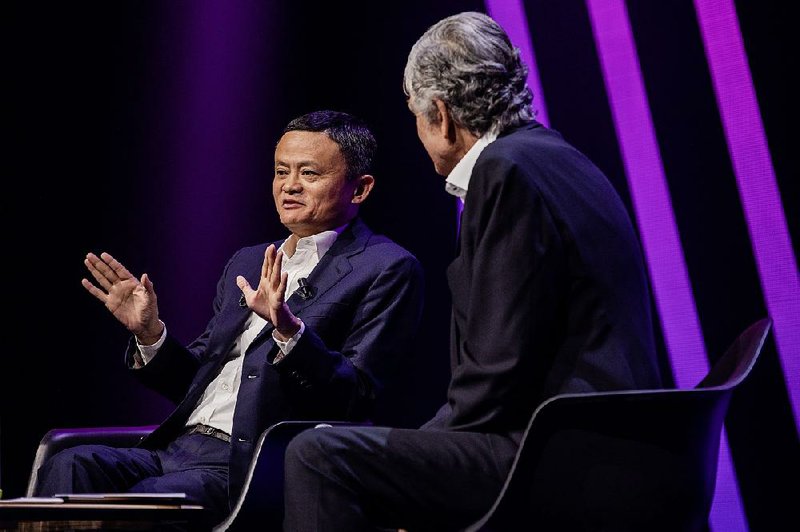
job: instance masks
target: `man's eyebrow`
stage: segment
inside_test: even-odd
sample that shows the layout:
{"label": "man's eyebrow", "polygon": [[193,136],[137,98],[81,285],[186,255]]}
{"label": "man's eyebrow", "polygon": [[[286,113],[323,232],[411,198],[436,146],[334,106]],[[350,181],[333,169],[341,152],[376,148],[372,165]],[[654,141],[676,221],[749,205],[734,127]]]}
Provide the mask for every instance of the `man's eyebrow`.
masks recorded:
{"label": "man's eyebrow", "polygon": [[319,163],[313,160],[303,160],[293,163],[288,163],[284,161],[280,160],[276,160],[275,165],[291,166],[293,164],[300,166],[315,166]]}

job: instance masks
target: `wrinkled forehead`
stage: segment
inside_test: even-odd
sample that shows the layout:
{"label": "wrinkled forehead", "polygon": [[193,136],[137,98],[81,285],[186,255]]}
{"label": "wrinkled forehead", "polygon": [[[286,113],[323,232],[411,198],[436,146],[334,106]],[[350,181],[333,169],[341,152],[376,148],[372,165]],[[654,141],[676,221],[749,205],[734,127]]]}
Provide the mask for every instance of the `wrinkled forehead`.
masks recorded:
{"label": "wrinkled forehead", "polygon": [[340,146],[324,132],[298,131],[289,131],[283,135],[279,141],[275,151],[275,160],[276,164],[280,162],[286,164],[297,164],[303,162],[314,162],[320,164],[343,164],[344,158]]}

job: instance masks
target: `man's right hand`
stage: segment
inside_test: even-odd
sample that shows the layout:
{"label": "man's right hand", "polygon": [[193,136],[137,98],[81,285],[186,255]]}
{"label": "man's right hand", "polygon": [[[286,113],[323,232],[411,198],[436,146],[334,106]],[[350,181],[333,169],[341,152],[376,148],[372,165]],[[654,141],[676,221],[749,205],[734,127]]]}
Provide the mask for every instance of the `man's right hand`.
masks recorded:
{"label": "man's right hand", "polygon": [[84,263],[99,287],[85,278],[81,280],[82,285],[94,296],[103,303],[114,316],[119,321],[144,345],[152,345],[158,341],[163,331],[163,325],[158,316],[157,298],[152,283],[146,273],[138,280],[120,263],[109,254],[104,252],[99,257],[92,253],[87,254]]}
{"label": "man's right hand", "polygon": [[272,323],[279,339],[286,342],[301,329],[301,322],[291,311],[286,302],[286,295],[288,276],[282,269],[283,251],[276,251],[275,244],[270,244],[265,251],[265,255],[258,287],[254,290],[242,275],[237,276],[236,282],[241,289],[248,307],[264,319]]}

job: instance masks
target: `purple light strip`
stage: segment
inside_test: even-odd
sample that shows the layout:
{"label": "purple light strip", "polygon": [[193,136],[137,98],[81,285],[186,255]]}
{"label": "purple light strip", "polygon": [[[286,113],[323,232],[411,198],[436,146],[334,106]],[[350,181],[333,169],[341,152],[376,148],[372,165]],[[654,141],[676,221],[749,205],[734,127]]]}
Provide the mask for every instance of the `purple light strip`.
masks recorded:
{"label": "purple light strip", "polygon": [[678,387],[692,387],[704,377],[708,370],[708,361],[679,237],[639,65],[625,5],[622,0],[587,0],[588,7],[622,157],[628,180],[633,204],[641,233],[668,351],[673,361],[681,361],[674,365]]}
{"label": "purple light strip", "polygon": [[[586,0],[618,140],[644,248],[666,345],[672,364],[677,385],[682,388],[693,387],[708,372],[708,359],[667,186],[626,7],[623,0]],[[747,526],[726,442],[723,437],[717,479],[717,491],[711,513],[711,521],[715,529],[729,531],[746,530]]]}
{"label": "purple light strip", "polygon": [[742,499],[735,473],[735,469],[731,455],[727,437],[727,428],[721,433],[717,475],[714,497],[710,514],[711,529],[723,532],[747,532],[749,528],[743,506]]}
{"label": "purple light strip", "polygon": [[187,334],[207,317],[205,307],[187,303],[196,301],[198,290],[186,280],[186,261],[192,258],[192,273],[195,279],[218,279],[220,264],[213,257],[226,257],[233,237],[239,234],[244,221],[237,208],[244,193],[249,164],[253,159],[243,148],[254,126],[252,102],[264,97],[255,81],[263,55],[258,53],[255,45],[264,29],[256,7],[248,3],[237,3],[224,0],[208,0],[194,4],[190,10],[175,3],[163,2],[163,17],[181,22],[175,34],[170,34],[167,48],[162,52],[165,59],[175,55],[174,67],[163,84],[171,99],[155,122],[171,128],[170,167],[165,166],[164,193],[169,199],[164,234],[159,236],[168,252],[169,268],[162,282],[174,287],[173,297],[163,303],[164,314],[169,315],[171,332]]}
{"label": "purple light strip", "polygon": [[734,5],[731,0],[695,0],[694,4],[710,70],[712,81],[755,257],[767,309],[774,324],[773,330],[795,419],[796,430],[800,431],[800,280],[765,134]]}
{"label": "purple light strip", "polygon": [[527,83],[534,96],[534,107],[537,113],[536,117],[537,121],[549,126],[549,121],[543,97],[543,92],[534,53],[523,2],[519,0],[484,0],[489,15],[505,30],[514,46],[518,47],[523,61],[528,67]]}
{"label": "purple light strip", "polygon": [[[519,48],[521,57],[528,68],[527,83],[534,96],[534,108],[536,112],[536,120],[546,126],[550,125],[545,103],[541,81],[539,75],[526,15],[523,2],[519,0],[485,0],[487,12],[506,32],[513,45]],[[456,206],[457,224],[460,224],[461,215],[463,208],[463,201],[457,200]]]}

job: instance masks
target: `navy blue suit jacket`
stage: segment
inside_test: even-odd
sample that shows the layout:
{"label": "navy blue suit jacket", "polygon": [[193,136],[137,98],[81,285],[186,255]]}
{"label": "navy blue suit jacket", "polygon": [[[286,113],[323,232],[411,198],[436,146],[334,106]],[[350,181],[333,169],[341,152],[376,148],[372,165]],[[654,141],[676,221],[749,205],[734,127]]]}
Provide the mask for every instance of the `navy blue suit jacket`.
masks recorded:
{"label": "navy blue suit jacket", "polygon": [[[290,308],[306,325],[304,334],[288,356],[276,365],[271,363],[279,350],[272,337],[272,325],[267,324],[246,351],[233,423],[229,475],[229,492],[232,503],[238,496],[258,437],[270,425],[285,419],[321,419],[368,420],[376,397],[408,353],[421,316],[423,291],[423,271],[417,259],[401,247],[384,237],[374,233],[357,218],[339,236],[308,277],[313,296],[303,300],[297,291],[286,301]],[[134,370],[141,381],[177,403],[177,409],[141,444],[148,448],[163,447],[183,432],[185,423],[208,385],[218,373],[236,339],[242,332],[251,310],[239,304],[241,292],[235,281],[237,275],[243,275],[253,287],[258,284],[267,243],[241,249],[230,259],[218,284],[213,306],[214,314],[203,334],[186,347],[170,335],[155,357],[144,368]],[[135,345],[131,342],[126,356],[129,366]]]}

